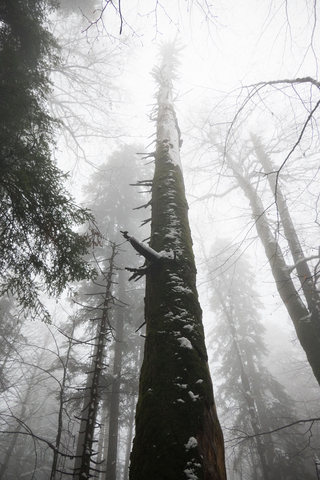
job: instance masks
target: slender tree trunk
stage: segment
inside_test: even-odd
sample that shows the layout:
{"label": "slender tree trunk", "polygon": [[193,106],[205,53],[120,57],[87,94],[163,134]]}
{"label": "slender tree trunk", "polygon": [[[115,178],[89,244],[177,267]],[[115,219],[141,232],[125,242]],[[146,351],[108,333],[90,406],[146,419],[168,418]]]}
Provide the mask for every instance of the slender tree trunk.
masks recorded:
{"label": "slender tree trunk", "polygon": [[65,392],[66,382],[68,370],[68,365],[71,352],[72,344],[72,340],[75,327],[75,323],[73,323],[71,332],[68,341],[68,346],[65,361],[61,360],[63,367],[63,376],[61,382],[59,394],[59,402],[58,421],[58,425],[55,444],[56,448],[53,453],[53,458],[51,471],[50,480],[56,480],[56,473],[58,462],[58,458],[59,456],[58,451],[60,446],[62,433],[63,429],[63,410],[65,399]]}
{"label": "slender tree trunk", "polygon": [[276,171],[270,159],[264,150],[258,138],[252,135],[251,137],[257,158],[260,162],[266,174],[272,192],[275,197],[284,234],[288,243],[302,289],[308,306],[309,311],[312,315],[314,322],[318,324],[320,329],[320,295],[316,290],[316,286],[313,280],[313,276],[307,261],[289,211],[285,197],[282,192],[281,187],[276,181]]}
{"label": "slender tree trunk", "polygon": [[126,450],[124,468],[124,473],[123,480],[128,480],[129,478],[129,470],[130,454],[132,445],[133,431],[134,425],[135,403],[135,397],[133,394],[131,401],[129,419],[129,426],[126,443]]}
{"label": "slender tree trunk", "polygon": [[[172,102],[172,75],[174,68],[173,55],[168,51],[156,76],[159,86],[157,128],[157,145],[155,157],[155,171],[152,188],[151,246],[155,253],[147,274],[145,315],[146,323],[146,338],[143,364],[140,378],[139,397],[136,416],[136,432],[131,457],[130,480],[185,480],[189,479],[208,480],[226,480],[223,438],[216,412],[204,338],[201,309],[196,288],[196,271],[187,212],[188,208],[186,200],[180,158],[180,134]],[[169,258],[171,251],[174,258]]]}
{"label": "slender tree trunk", "polygon": [[[107,411],[108,410],[105,427],[104,432],[105,436],[104,437],[104,446],[103,450],[104,462],[104,466],[106,466],[106,464],[108,453],[109,443],[108,445],[109,435],[110,418],[109,411],[107,405],[109,406],[109,395],[106,400],[106,404],[105,411]],[[103,474],[102,477],[103,479],[105,476],[105,474]]]}
{"label": "slender tree trunk", "polygon": [[102,394],[101,417],[101,425],[99,435],[98,443],[98,447],[97,464],[105,466],[101,468],[102,472],[100,472],[98,476],[99,480],[103,480],[105,473],[105,467],[106,463],[105,460],[107,455],[107,451],[105,455],[105,450],[107,442],[108,434],[108,424],[109,420],[108,419],[107,398],[105,394]]}
{"label": "slender tree trunk", "polygon": [[320,384],[320,328],[313,320],[308,310],[301,299],[294,285],[287,265],[285,261],[279,244],[274,237],[267,219],[264,207],[254,187],[239,171],[231,160],[230,165],[237,181],[249,201],[253,215],[256,220],[256,226],[257,232],[262,243],[271,268],[278,292],[291,318],[301,345],[305,352],[310,365],[319,384]]}
{"label": "slender tree trunk", "polygon": [[[109,428],[108,451],[106,470],[106,480],[116,480],[117,476],[117,459],[118,443],[119,421],[120,393],[123,347],[124,317],[124,306],[119,305],[117,309],[115,331],[115,347],[113,369],[113,380],[111,389],[109,415]],[[120,269],[118,280],[119,292],[118,297],[121,302],[125,302],[124,292],[125,292],[124,284],[125,280],[124,275],[124,271]]]}
{"label": "slender tree trunk", "polygon": [[93,450],[94,434],[96,423],[96,418],[99,401],[99,387],[101,372],[103,366],[106,337],[109,332],[109,322],[108,313],[112,296],[112,291],[114,264],[114,260],[116,253],[116,245],[113,244],[106,281],[106,290],[101,319],[97,330],[97,343],[94,349],[91,371],[89,373],[85,390],[85,395],[79,432],[73,478],[76,480],[82,480],[90,478],[92,471],[99,472],[99,468],[91,467],[92,458],[95,453]]}

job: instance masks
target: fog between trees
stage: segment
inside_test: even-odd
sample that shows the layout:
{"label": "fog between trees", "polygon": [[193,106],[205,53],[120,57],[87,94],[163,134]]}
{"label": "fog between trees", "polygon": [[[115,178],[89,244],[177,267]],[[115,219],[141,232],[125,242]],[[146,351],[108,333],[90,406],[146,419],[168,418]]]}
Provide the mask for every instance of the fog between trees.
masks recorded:
{"label": "fog between trees", "polygon": [[320,478],[319,423],[320,340],[319,307],[319,153],[318,113],[319,103],[317,2],[300,1],[278,5],[268,0],[210,4],[201,0],[170,2],[49,1],[33,0],[12,2],[3,0],[0,7],[1,210],[0,441],[0,479],[38,479],[95,478],[111,480],[224,480],[308,480]]}

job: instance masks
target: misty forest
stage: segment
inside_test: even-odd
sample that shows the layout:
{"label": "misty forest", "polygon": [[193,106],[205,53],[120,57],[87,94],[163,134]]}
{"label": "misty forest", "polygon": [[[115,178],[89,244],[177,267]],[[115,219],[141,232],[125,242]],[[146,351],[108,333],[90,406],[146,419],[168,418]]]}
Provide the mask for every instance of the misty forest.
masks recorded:
{"label": "misty forest", "polygon": [[320,7],[317,0],[240,0],[236,2],[197,0],[0,0],[0,424],[0,480],[266,480],[320,480],[320,77]]}

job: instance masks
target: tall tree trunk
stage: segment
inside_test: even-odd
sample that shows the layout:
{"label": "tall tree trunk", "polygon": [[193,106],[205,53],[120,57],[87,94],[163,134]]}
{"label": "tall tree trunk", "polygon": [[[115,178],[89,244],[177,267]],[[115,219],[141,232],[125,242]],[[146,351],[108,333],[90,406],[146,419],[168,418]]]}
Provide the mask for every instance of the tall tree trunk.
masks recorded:
{"label": "tall tree trunk", "polygon": [[310,269],[298,236],[289,211],[285,197],[282,192],[281,187],[277,181],[276,172],[274,167],[270,159],[259,140],[256,136],[252,135],[251,136],[257,158],[260,162],[266,174],[272,192],[275,197],[284,234],[288,243],[298,276],[306,301],[309,311],[313,317],[313,321],[318,324],[320,330],[320,296],[316,289],[312,273]]}
{"label": "tall tree trunk", "polygon": [[290,274],[290,271],[285,261],[279,244],[272,233],[263,204],[254,187],[247,178],[245,178],[236,164],[229,158],[229,164],[238,183],[249,201],[253,215],[256,220],[256,229],[263,246],[271,268],[278,292],[285,306],[292,321],[301,345],[305,352],[309,363],[320,386],[320,328],[314,321],[296,289]]}
{"label": "tall tree trunk", "polygon": [[98,442],[98,446],[97,465],[103,465],[101,471],[98,475],[99,480],[103,480],[105,476],[105,470],[104,470],[106,462],[105,460],[107,455],[107,449],[108,427],[108,423],[109,421],[108,416],[107,399],[106,395],[102,394],[102,403],[100,411],[101,411],[101,421],[100,419],[101,424],[100,429]]}
{"label": "tall tree trunk", "polygon": [[108,314],[112,297],[112,290],[114,266],[114,260],[116,253],[116,245],[113,243],[111,254],[109,261],[109,268],[106,277],[106,284],[105,297],[102,309],[102,315],[97,330],[97,343],[94,348],[91,370],[88,375],[86,386],[78,439],[76,453],[76,457],[73,476],[74,480],[82,480],[90,478],[91,474],[90,472],[94,470],[99,473],[99,468],[92,468],[91,464],[94,453],[93,449],[94,435],[98,406],[100,397],[99,394],[99,387],[101,372],[103,367],[105,346],[106,339],[109,332],[109,318]]}
{"label": "tall tree trunk", "polygon": [[[172,101],[172,81],[175,62],[172,47],[168,47],[161,66],[155,75],[159,85],[157,127],[157,145],[155,157],[155,171],[152,188],[151,248],[156,250],[146,278],[146,303],[145,307],[146,335],[144,357],[141,374],[136,419],[136,432],[131,457],[130,480],[185,480],[189,479],[208,480],[226,480],[222,433],[216,412],[204,338],[201,309],[196,288],[196,271],[187,212],[188,208],[186,200],[180,158],[180,133]],[[157,253],[165,250],[167,254]]]}
{"label": "tall tree trunk", "polygon": [[100,410],[101,419],[100,422],[101,423],[98,442],[98,446],[97,465],[103,465],[101,471],[98,475],[99,480],[103,480],[105,476],[105,469],[107,453],[108,430],[109,426],[109,415],[107,403],[108,403],[108,398],[106,394],[102,393],[102,404]]}
{"label": "tall tree trunk", "polygon": [[[109,420],[109,429],[108,450],[106,470],[106,480],[116,480],[117,476],[117,460],[118,442],[119,420],[120,395],[121,375],[122,364],[123,344],[124,320],[124,304],[118,306],[116,315],[115,336],[115,347],[113,367],[113,378],[110,397]],[[121,302],[125,303],[125,285],[124,287],[125,278],[123,270],[119,270],[118,283],[118,297]]]}
{"label": "tall tree trunk", "polygon": [[126,446],[125,460],[124,467],[124,473],[123,480],[128,480],[129,478],[129,469],[130,455],[132,444],[133,433],[134,425],[135,403],[135,397],[136,396],[132,395],[129,418],[129,426],[127,435]]}

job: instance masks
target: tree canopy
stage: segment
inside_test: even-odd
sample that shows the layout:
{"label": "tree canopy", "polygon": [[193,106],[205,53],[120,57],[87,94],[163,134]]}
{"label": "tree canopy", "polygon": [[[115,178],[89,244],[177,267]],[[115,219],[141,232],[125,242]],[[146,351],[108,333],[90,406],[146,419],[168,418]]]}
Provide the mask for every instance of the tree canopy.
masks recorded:
{"label": "tree canopy", "polygon": [[30,0],[13,2],[6,0],[1,3],[0,12],[0,61],[1,65],[0,80],[0,157],[1,167],[0,190],[0,203],[1,293],[10,292],[15,294],[24,308],[33,310],[33,314],[47,315],[39,301],[39,288],[37,280],[40,278],[47,291],[52,294],[59,294],[68,282],[88,276],[89,269],[82,256],[87,252],[88,237],[76,232],[74,228],[91,219],[89,212],[76,206],[64,187],[65,176],[55,164],[52,151],[54,130],[58,123],[49,113],[45,102],[50,90],[50,82],[48,77],[49,67],[58,62],[58,49],[55,41],[46,28],[46,18],[49,2],[41,0]]}

